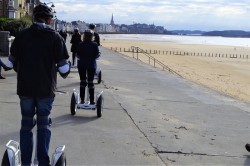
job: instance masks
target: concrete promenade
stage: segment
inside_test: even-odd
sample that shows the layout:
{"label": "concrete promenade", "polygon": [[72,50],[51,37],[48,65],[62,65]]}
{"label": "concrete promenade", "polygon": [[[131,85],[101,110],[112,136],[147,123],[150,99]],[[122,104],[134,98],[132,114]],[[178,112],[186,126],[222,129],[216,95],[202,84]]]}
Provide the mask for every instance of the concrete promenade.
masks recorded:
{"label": "concrete promenade", "polygon": [[[71,73],[67,79],[63,79],[58,76],[58,90],[51,116],[53,124],[51,128],[52,134],[50,153],[51,155],[57,145],[66,144],[66,150],[67,164],[71,166],[78,165],[171,165],[175,166],[190,165],[240,165],[245,166],[250,164],[250,154],[244,148],[245,144],[250,141],[250,105],[231,98],[162,70],[153,67],[113,51],[100,47],[102,59],[97,63],[102,70],[103,82],[96,86],[96,91],[104,91],[104,110],[102,118],[96,118],[96,111],[79,110],[74,117],[70,113],[70,100],[73,88],[79,88],[79,77],[76,69],[72,69]],[[5,80],[0,80],[0,158],[3,155],[7,141],[11,139],[19,141],[20,117],[19,99],[16,93],[16,74],[13,70],[8,72],[2,71]],[[70,45],[68,39],[67,46],[70,54]],[[7,58],[1,58],[4,62]]]}

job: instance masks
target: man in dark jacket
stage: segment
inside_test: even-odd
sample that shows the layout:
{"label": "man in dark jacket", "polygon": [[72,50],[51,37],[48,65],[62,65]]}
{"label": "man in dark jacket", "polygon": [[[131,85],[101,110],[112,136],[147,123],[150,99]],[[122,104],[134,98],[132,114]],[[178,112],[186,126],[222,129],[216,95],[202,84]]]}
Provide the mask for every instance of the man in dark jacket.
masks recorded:
{"label": "man in dark jacket", "polygon": [[[51,132],[49,128],[51,121],[49,117],[54,99],[57,79],[57,70],[63,78],[66,78],[70,71],[70,65],[65,61],[69,58],[64,39],[50,26],[53,16],[53,10],[45,4],[41,3],[35,7],[33,11],[34,21],[31,27],[20,31],[16,36],[10,50],[11,54],[6,64],[10,68],[14,68],[17,73],[17,93],[20,99],[21,114],[22,116],[20,134],[20,139],[21,159],[22,165],[31,165],[31,161],[33,148],[33,137],[32,128],[37,124],[37,154],[39,165],[47,166],[51,163],[48,155]],[[33,117],[36,113],[36,119]]]}
{"label": "man in dark jacket", "polygon": [[82,40],[81,39],[81,34],[80,34],[78,29],[76,29],[78,28],[74,29],[74,34],[73,34],[71,39],[70,42],[72,45],[71,44],[72,59],[72,67],[75,67],[75,61],[77,54],[77,49],[79,44]]}
{"label": "man in dark jacket", "polygon": [[93,31],[94,33],[94,42],[96,42],[99,47],[100,45],[100,37],[98,33],[94,31],[96,26],[95,24],[89,24],[89,29]]}

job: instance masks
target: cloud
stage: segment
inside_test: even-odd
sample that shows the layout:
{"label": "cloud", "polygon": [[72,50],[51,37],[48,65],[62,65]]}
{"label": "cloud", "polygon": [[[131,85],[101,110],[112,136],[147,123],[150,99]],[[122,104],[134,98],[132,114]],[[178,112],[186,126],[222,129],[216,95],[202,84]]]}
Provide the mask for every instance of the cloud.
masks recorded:
{"label": "cloud", "polygon": [[[116,24],[131,24],[135,21],[141,23],[145,23],[149,24],[154,23],[157,25],[161,25],[168,29],[168,27],[184,28],[187,27],[196,27],[200,29],[207,29],[216,27],[221,28],[234,28],[236,23],[243,29],[249,29],[248,17],[250,14],[250,9],[249,0],[136,0],[138,1],[130,0],[98,0],[94,1],[84,0],[54,0],[56,10],[58,19],[67,20],[67,21],[80,20],[87,22],[102,23],[109,23],[113,12],[114,18]],[[227,20],[227,23],[223,25],[223,20]]]}
{"label": "cloud", "polygon": [[238,16],[246,14],[246,11],[244,9],[237,7],[226,6],[224,7],[220,7],[216,9],[215,14],[216,16],[221,17],[229,16],[230,17],[240,17]]}

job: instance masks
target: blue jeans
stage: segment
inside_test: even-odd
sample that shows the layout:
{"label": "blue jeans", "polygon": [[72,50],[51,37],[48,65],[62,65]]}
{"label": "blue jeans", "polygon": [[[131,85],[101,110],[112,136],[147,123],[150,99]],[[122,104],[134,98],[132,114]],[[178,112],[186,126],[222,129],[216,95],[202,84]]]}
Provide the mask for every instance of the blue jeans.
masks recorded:
{"label": "blue jeans", "polygon": [[[19,96],[20,100],[21,114],[22,116],[20,134],[20,143],[21,157],[22,165],[30,165],[32,161],[33,145],[33,134],[32,129],[37,123],[37,156],[39,164],[39,166],[48,166],[50,162],[49,155],[48,156],[50,140],[51,136],[51,132],[48,128],[51,122],[49,116],[51,112],[53,101],[54,103],[54,97],[44,98],[31,97]],[[34,117],[36,114],[36,120]]]}
{"label": "blue jeans", "polygon": [[1,74],[1,69],[4,63],[1,61],[1,58],[0,61],[0,76]]}

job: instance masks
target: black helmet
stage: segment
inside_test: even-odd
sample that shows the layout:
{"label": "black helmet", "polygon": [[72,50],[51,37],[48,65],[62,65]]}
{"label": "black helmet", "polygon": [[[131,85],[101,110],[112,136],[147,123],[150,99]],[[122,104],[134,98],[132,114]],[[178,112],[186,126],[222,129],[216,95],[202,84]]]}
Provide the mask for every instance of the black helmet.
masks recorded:
{"label": "black helmet", "polygon": [[74,30],[75,33],[78,33],[79,31],[78,27],[77,29],[76,27]]}
{"label": "black helmet", "polygon": [[84,33],[84,41],[88,41],[93,39],[94,32],[93,31],[88,29],[89,30],[85,30]]}
{"label": "black helmet", "polygon": [[91,30],[95,29],[96,25],[94,24],[89,24],[89,29],[93,29]]}
{"label": "black helmet", "polygon": [[91,30],[88,29],[84,31],[84,35],[91,36],[95,35],[93,34],[95,33]]}
{"label": "black helmet", "polygon": [[41,3],[35,7],[33,11],[34,18],[35,17],[39,16],[44,17],[53,17],[53,12],[52,8],[48,7],[45,3]]}

